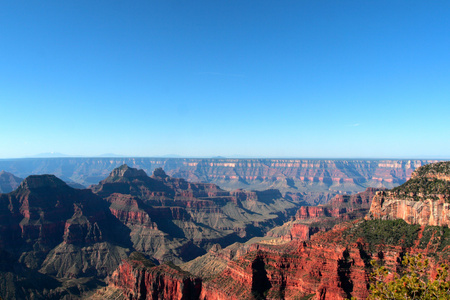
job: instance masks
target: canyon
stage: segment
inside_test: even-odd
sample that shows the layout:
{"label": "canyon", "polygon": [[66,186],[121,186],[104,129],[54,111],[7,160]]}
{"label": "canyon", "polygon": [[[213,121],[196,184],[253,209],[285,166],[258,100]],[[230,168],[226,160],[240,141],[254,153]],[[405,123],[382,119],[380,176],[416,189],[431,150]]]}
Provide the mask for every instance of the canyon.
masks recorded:
{"label": "canyon", "polygon": [[337,195],[325,205],[309,206],[301,206],[292,220],[285,223],[281,226],[276,227],[268,232],[265,236],[274,238],[273,243],[277,242],[276,238],[282,241],[301,240],[308,240],[314,234],[318,232],[323,232],[332,229],[335,225],[343,222],[365,217],[369,210],[372,200],[376,193],[385,189],[373,188],[368,188],[363,192],[358,193],[351,195]]}
{"label": "canyon", "polygon": [[[0,195],[0,252],[7,259],[0,264],[0,291],[3,298],[27,298],[30,294],[34,298],[57,299],[67,297],[87,297],[86,292],[96,286],[104,284],[104,280],[134,251],[138,251],[157,264],[168,262],[179,264],[206,253],[214,244],[225,247],[235,242],[243,242],[255,236],[259,236],[293,216],[302,203],[283,198],[278,190],[255,191],[235,190],[230,192],[210,183],[192,183],[180,178],[171,178],[161,168],[155,169],[151,177],[143,171],[122,165],[111,172],[107,178],[87,189],[74,189],[54,175],[30,175],[12,192]],[[28,281],[35,275],[50,284],[32,284]]]}
{"label": "canyon", "polygon": [[[325,218],[334,218],[336,225],[331,229],[319,230],[308,235],[299,234],[297,238],[285,239],[284,243],[276,235],[277,243],[271,236],[241,245],[235,244],[226,248],[212,247],[208,253],[178,267],[185,271],[184,275],[196,280],[201,288],[191,299],[348,299],[352,297],[365,300],[369,294],[370,275],[372,271],[371,260],[377,261],[392,271],[391,276],[401,270],[401,261],[405,253],[417,254],[422,253],[430,259],[431,264],[429,271],[432,276],[440,262],[450,262],[450,230],[447,225],[437,227],[434,218],[417,218],[417,222],[411,221],[410,214],[400,213],[403,206],[387,209],[380,214],[379,206],[389,202],[384,200],[377,203],[375,199],[389,195],[397,195],[397,201],[410,202],[412,197],[416,202],[426,204],[430,200],[446,202],[449,196],[446,183],[437,182],[436,178],[447,181],[450,172],[435,172],[450,167],[450,162],[431,165],[414,173],[412,181],[390,191],[369,189],[363,194],[346,197],[337,197],[325,207],[301,207],[293,221],[308,222]],[[110,284],[103,292],[114,290],[116,296],[126,295],[127,299],[156,299],[147,294],[137,294],[137,290],[124,287],[117,278],[139,285],[131,273],[134,268],[129,268],[121,273],[116,273]],[[367,212],[367,207],[371,207],[366,218],[361,218],[361,214],[355,214],[356,219],[352,220],[352,212]],[[179,294],[169,293],[164,296],[169,299],[182,299]],[[445,219],[446,212],[441,210],[436,214]],[[141,269],[145,273],[152,273],[152,267]],[[173,280],[180,283],[180,279]]]}
{"label": "canyon", "polygon": [[[258,243],[248,246],[245,252],[231,258],[226,256],[231,253],[226,249],[210,251],[207,259],[195,264],[182,265],[177,268],[167,265],[155,267],[142,267],[142,262],[126,260],[112,277],[108,287],[99,292],[103,296],[114,294],[115,299],[158,299],[154,295],[141,292],[155,289],[141,288],[142,285],[153,286],[157,283],[168,282],[167,286],[176,286],[176,289],[165,290],[155,295],[164,295],[164,299],[327,299],[348,299],[352,297],[365,300],[369,294],[368,286],[370,283],[369,276],[372,271],[370,260],[376,260],[395,272],[401,270],[401,258],[408,252],[414,255],[421,253],[430,257],[431,265],[430,269],[431,274],[442,261],[448,262],[449,241],[441,238],[450,231],[441,232],[440,227],[428,227],[408,224],[402,220],[360,220],[346,222],[326,232],[317,233],[308,241],[295,240],[288,243],[277,245]],[[183,298],[180,291],[187,282],[196,282],[197,289],[192,298]],[[154,281],[155,273],[164,277]],[[164,273],[158,273],[161,268],[170,270]],[[150,277],[150,281],[141,279]]]}
{"label": "canyon", "polygon": [[[88,190],[73,189],[53,175],[33,175],[26,178],[15,191],[7,194],[0,194],[0,251],[7,261],[0,264],[0,289],[2,297],[8,299],[44,298],[58,299],[66,295],[83,293],[89,286],[96,285],[97,277],[101,278],[112,272],[122,260],[128,256],[129,252],[124,239],[124,225],[119,223],[111,213],[105,201]],[[56,278],[68,279],[61,281]]]}
{"label": "canyon", "polygon": [[366,188],[355,194],[336,194],[325,204],[313,206],[297,193],[272,188],[265,190],[223,189],[212,182],[192,182],[180,177],[172,177],[162,168],[156,168],[150,177],[144,170],[122,165],[114,169],[100,181],[86,189],[73,188],[54,175],[30,175],[12,192],[0,195],[0,295],[4,298],[65,299],[243,299],[365,299],[369,293],[370,260],[380,261],[393,272],[401,270],[400,260],[407,253],[422,253],[430,258],[431,270],[441,262],[449,262],[450,229],[447,223],[448,213],[450,162],[423,165],[410,174],[408,181],[389,190],[382,186]]}
{"label": "canyon", "polygon": [[364,159],[236,159],[218,158],[214,159],[186,158],[81,158],[48,158],[6,159],[0,160],[0,170],[4,170],[22,178],[32,175],[45,174],[52,174],[63,180],[69,184],[74,183],[80,184],[86,187],[92,184],[96,184],[108,176],[113,169],[125,164],[133,168],[141,169],[150,175],[156,168],[162,168],[170,177],[183,178],[190,182],[212,183],[230,191],[237,189],[255,190],[278,189],[285,196],[287,192],[293,198],[308,202],[312,205],[326,203],[338,194],[351,194],[364,191],[367,187],[384,188],[392,188],[401,184],[409,179],[414,170],[426,164],[437,162],[436,160],[386,160]]}
{"label": "canyon", "polygon": [[96,185],[89,186],[92,192],[108,202],[111,213],[122,223],[130,229],[130,236],[134,249],[152,257],[159,263],[170,260],[176,263],[187,261],[205,253],[212,245],[217,243],[224,246],[240,241],[244,241],[256,235],[262,235],[273,227],[281,224],[294,214],[301,204],[284,198],[278,190],[254,191],[235,190],[230,192],[222,189],[212,183],[193,183],[180,178],[174,178],[169,176],[160,168],[155,169],[152,176],[148,176],[144,171],[124,165],[113,170],[108,177]]}

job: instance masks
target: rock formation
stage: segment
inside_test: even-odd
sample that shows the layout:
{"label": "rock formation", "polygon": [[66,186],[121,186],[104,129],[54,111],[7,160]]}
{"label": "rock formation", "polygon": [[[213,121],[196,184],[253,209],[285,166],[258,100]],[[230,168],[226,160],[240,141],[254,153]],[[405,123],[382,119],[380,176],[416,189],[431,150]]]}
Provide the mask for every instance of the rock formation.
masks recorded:
{"label": "rock formation", "polygon": [[[57,299],[65,295],[84,292],[86,287],[73,289],[73,285],[78,286],[83,278],[95,276],[100,279],[105,277],[116,269],[129,250],[125,247],[126,241],[121,233],[124,228],[109,211],[107,202],[95,195],[89,190],[81,190],[73,189],[53,175],[34,175],[26,178],[14,192],[0,195],[0,251],[10,258],[0,278],[4,280],[0,285],[2,296],[16,298],[52,298]],[[88,285],[93,281],[84,279],[83,283]],[[27,281],[33,281],[32,277],[36,277],[36,284]],[[55,280],[57,278],[67,278],[63,281]]]}
{"label": "rock formation", "polygon": [[218,243],[225,247],[237,241],[244,241],[256,235],[262,235],[272,227],[280,224],[291,216],[298,209],[298,204],[283,198],[280,192],[276,190],[258,191],[250,191],[238,190],[231,192],[226,191],[211,183],[192,183],[180,178],[173,178],[169,176],[161,169],[156,169],[152,176],[147,176],[145,172],[124,165],[112,171],[110,175],[98,184],[90,187],[94,193],[102,197],[110,203],[110,212],[131,230],[130,236],[134,249],[149,255],[159,262],[172,261],[179,263],[190,260],[206,252],[213,244]]}
{"label": "rock formation", "polygon": [[410,224],[414,224],[436,226],[450,226],[450,162],[441,162],[423,167],[414,172],[410,180],[404,184],[389,191],[382,192],[378,192],[374,198],[367,219],[403,219]]}
{"label": "rock formation", "polygon": [[[211,183],[194,183],[167,175],[163,169],[156,169],[151,177],[143,171],[123,165],[113,170],[107,178],[85,190],[73,189],[53,175],[28,176],[14,192],[0,195],[0,293],[5,298],[59,298],[76,295],[92,299],[333,299],[365,299],[368,295],[370,260],[378,260],[394,272],[399,271],[401,258],[407,252],[428,254],[431,259],[430,273],[440,261],[449,261],[450,245],[446,206],[449,195],[449,163],[439,163],[419,168],[408,182],[389,191],[370,189],[356,195],[339,195],[323,206],[298,208],[301,197],[296,193],[284,194],[274,188],[266,191],[224,190]],[[92,292],[86,289],[98,286],[97,278],[107,278],[108,286]],[[260,237],[271,228],[290,218],[287,223]],[[370,204],[371,209],[367,219],[356,219],[366,212]],[[259,169],[274,177],[271,170],[260,164]],[[295,181],[286,180],[287,186],[296,186]],[[135,253],[127,257],[135,249],[144,254]],[[351,184],[364,181],[356,178]],[[327,184],[325,178],[316,182]],[[30,284],[31,277],[37,280]]]}
{"label": "rock formation", "polygon": [[412,172],[419,167],[437,161],[433,160],[353,160],[271,159],[198,159],[151,158],[40,158],[21,160],[0,160],[0,168],[22,177],[32,174],[53,174],[66,181],[73,181],[86,186],[97,183],[105,178],[114,169],[124,164],[143,170],[149,174],[157,168],[162,168],[169,176],[183,178],[191,182],[199,182],[214,183],[230,191],[240,188],[247,190],[255,190],[278,189],[284,194],[290,192],[292,197],[313,204],[324,204],[337,194],[342,193],[351,194],[364,191],[368,187],[379,187],[392,188],[405,182],[410,177]]}
{"label": "rock formation", "polygon": [[[402,220],[360,220],[344,223],[327,232],[315,234],[310,241],[292,241],[282,245],[252,244],[245,253],[227,261],[227,249],[218,249],[207,254],[203,260],[196,259],[197,263],[180,266],[189,271],[198,269],[202,273],[200,293],[196,290],[196,296],[189,299],[316,299],[348,299],[352,297],[364,300],[368,295],[369,275],[372,271],[370,264],[371,259],[382,261],[385,266],[394,271],[401,270],[401,260],[406,252],[432,254],[430,272],[432,273],[439,261],[448,261],[449,241],[440,238],[450,232],[450,228],[441,233],[440,227],[426,227],[408,224]],[[175,271],[168,271],[166,278],[155,280],[155,275],[147,276],[145,280],[135,280],[137,273],[142,278],[144,272],[139,272],[140,268],[125,262],[116,272],[107,289],[115,289],[125,298],[137,299],[136,295],[141,291],[156,290],[152,288],[139,289],[140,285],[151,286],[157,283],[170,281],[169,287],[180,281],[171,274]],[[156,294],[138,294],[144,299],[150,299],[168,295],[165,291]],[[198,274],[185,273],[190,283],[194,279],[200,282]],[[153,267],[145,273],[157,274],[160,269]],[[175,293],[170,297],[164,299],[183,299]],[[226,261],[225,266],[221,265]]]}
{"label": "rock formation", "polygon": [[130,300],[149,299],[198,299],[202,288],[202,281],[200,278],[193,276],[173,265],[164,264],[159,266],[155,266],[141,255],[137,253],[133,253],[130,258],[124,261],[112,275],[109,281],[112,289],[116,288],[120,290],[125,298]]}
{"label": "rock formation", "polygon": [[[394,273],[400,271],[402,257],[408,252],[413,254],[422,253],[429,256],[431,261],[430,274],[434,272],[436,265],[443,261],[449,262],[450,246],[450,228],[435,226],[429,222],[425,224],[408,224],[409,214],[404,215],[405,219],[396,219],[398,215],[397,210],[391,209],[378,216],[378,206],[373,199],[369,220],[360,219],[335,225],[332,230],[311,234],[311,227],[298,223],[290,229],[296,229],[298,238],[282,243],[271,243],[270,240],[244,245],[233,245],[223,249],[218,246],[212,247],[207,254],[181,266],[185,270],[202,278],[201,291],[199,296],[192,299],[304,299],[347,299],[353,297],[364,300],[369,294],[369,274],[373,271],[369,262],[373,259],[381,262]],[[369,188],[365,194],[348,197],[336,197],[328,206],[300,209],[296,216],[299,221],[313,219],[320,220],[324,218],[351,219],[353,213],[367,210],[370,203],[370,194],[377,193],[374,199],[381,196],[394,194],[406,203],[413,201],[426,203],[430,200],[441,201],[449,196],[446,183],[448,177],[446,173],[435,171],[445,169],[442,163],[428,167],[427,173],[422,169],[418,170],[407,184],[391,191],[377,191]],[[127,296],[133,291],[133,287],[115,282],[109,285],[119,290],[119,294]],[[379,205],[384,206],[387,200],[382,200]],[[301,239],[310,238],[309,242]]]}
{"label": "rock formation", "polygon": [[364,217],[368,213],[372,200],[376,192],[381,190],[376,188],[368,188],[363,192],[351,195],[337,195],[325,205],[313,206],[302,206],[297,212],[293,220],[285,223],[281,227],[276,227],[268,232],[267,236],[275,238],[279,238],[283,241],[298,240],[307,240],[315,233],[329,230],[339,223]]}

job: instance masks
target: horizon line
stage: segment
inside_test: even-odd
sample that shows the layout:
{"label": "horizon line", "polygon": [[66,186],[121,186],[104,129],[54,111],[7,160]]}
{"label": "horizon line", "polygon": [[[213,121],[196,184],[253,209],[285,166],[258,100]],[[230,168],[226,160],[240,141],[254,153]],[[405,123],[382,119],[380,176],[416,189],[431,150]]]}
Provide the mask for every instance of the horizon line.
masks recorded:
{"label": "horizon line", "polygon": [[0,160],[44,159],[75,159],[73,158],[82,159],[89,159],[93,158],[104,159],[126,159],[141,158],[164,159],[197,159],[220,160],[234,159],[237,160],[257,160],[261,159],[278,160],[336,160],[404,160],[450,160],[450,157],[429,157],[425,156],[421,157],[292,157],[288,156],[284,157],[250,157],[252,156],[244,157],[232,156],[228,157],[224,156],[79,156],[73,155],[75,156],[66,155],[68,156],[42,157],[31,156],[23,157],[0,158]]}

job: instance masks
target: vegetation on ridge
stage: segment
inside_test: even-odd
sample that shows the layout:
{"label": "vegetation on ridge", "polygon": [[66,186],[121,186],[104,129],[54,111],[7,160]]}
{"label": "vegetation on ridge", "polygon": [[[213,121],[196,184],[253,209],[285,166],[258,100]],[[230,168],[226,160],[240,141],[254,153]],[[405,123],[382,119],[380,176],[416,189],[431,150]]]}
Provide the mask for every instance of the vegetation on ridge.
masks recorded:
{"label": "vegetation on ridge", "polygon": [[445,254],[446,251],[444,251],[450,244],[450,228],[442,226],[426,226],[422,233],[422,237],[418,246],[420,248],[424,249],[428,248],[431,255],[437,253],[441,254]]}
{"label": "vegetation on ridge", "polygon": [[150,260],[146,258],[144,254],[137,251],[135,251],[130,254],[129,259],[133,261],[137,261],[143,264],[144,267],[150,268],[156,266],[156,264]]}
{"label": "vegetation on ridge", "polygon": [[403,184],[392,189],[391,192],[394,193],[395,197],[401,199],[415,200],[416,201],[428,199],[438,199],[438,195],[450,195],[450,181],[438,178],[433,178],[439,175],[444,176],[450,175],[450,162],[441,162],[437,163],[422,166],[415,171],[415,176]]}
{"label": "vegetation on ridge", "polygon": [[391,192],[394,193],[395,197],[401,199],[409,199],[417,201],[422,200],[428,199],[432,199],[437,200],[439,195],[450,195],[450,182],[448,181],[437,179],[432,179],[425,177],[418,177],[409,180],[402,185],[392,189]]}
{"label": "vegetation on ridge", "polygon": [[429,164],[422,166],[415,171],[416,175],[419,176],[432,175],[439,174],[450,175],[450,161],[444,161],[446,162],[441,162]]}
{"label": "vegetation on ridge", "polygon": [[384,244],[391,245],[400,245],[408,248],[412,246],[418,237],[418,233],[420,229],[420,225],[411,225],[407,223],[402,219],[395,220],[363,220],[343,232],[343,240],[352,243],[356,242],[360,237],[368,244],[371,251],[375,250],[375,246]]}

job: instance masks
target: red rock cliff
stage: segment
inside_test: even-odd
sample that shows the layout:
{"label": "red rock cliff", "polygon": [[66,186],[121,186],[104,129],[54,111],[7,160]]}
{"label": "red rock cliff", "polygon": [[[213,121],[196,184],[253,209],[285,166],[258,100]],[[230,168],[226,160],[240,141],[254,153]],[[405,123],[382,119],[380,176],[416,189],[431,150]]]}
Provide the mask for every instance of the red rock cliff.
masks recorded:
{"label": "red rock cliff", "polygon": [[126,299],[134,300],[151,299],[198,299],[201,291],[202,285],[201,279],[190,275],[180,270],[175,267],[171,267],[167,265],[153,266],[147,261],[137,254],[133,254],[129,259],[124,261],[112,275],[109,281],[110,286],[121,290]]}
{"label": "red rock cliff", "polygon": [[[372,271],[370,264],[370,259],[381,260],[386,267],[395,273],[401,270],[401,261],[406,252],[414,254],[421,253],[428,255],[432,254],[434,258],[430,258],[432,266],[428,270],[431,274],[440,260],[448,261],[449,250],[445,241],[439,236],[441,229],[409,225],[402,221],[367,221],[359,220],[352,223],[344,223],[325,233],[319,233],[313,236],[311,241],[293,241],[287,244],[275,246],[266,244],[254,245],[253,250],[229,263],[225,270],[210,279],[203,282],[202,296],[206,299],[246,299],[255,296],[265,297],[269,299],[319,299],[323,300],[356,298],[365,300],[369,294],[369,276]],[[385,238],[389,238],[394,234],[407,235],[412,233],[410,241],[406,236],[387,244]],[[386,237],[374,236],[369,233],[368,229],[381,232],[387,230]]]}
{"label": "red rock cliff", "polygon": [[367,219],[384,219],[388,220],[397,219],[402,219],[411,224],[438,226],[445,226],[450,227],[450,162],[442,162],[422,167],[412,174],[412,178],[404,184],[389,191],[383,192],[378,192],[373,199]]}

